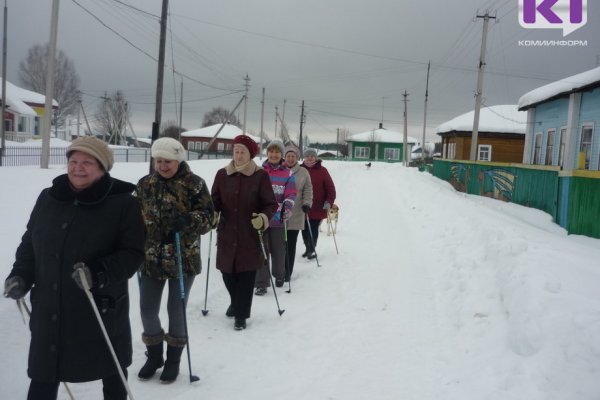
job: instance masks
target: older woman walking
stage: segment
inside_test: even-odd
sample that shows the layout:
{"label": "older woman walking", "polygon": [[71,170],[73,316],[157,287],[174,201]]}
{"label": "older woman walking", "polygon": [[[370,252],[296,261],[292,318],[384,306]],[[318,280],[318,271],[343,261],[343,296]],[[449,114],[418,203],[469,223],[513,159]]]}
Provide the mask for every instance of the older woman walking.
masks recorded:
{"label": "older woman walking", "polygon": [[[195,276],[201,272],[200,245],[200,235],[212,229],[214,221],[214,209],[209,191],[204,180],[193,173],[185,160],[185,151],[181,143],[172,138],[164,137],[154,141],[151,150],[155,171],[139,180],[135,193],[140,202],[147,232],[147,238],[145,246],[146,258],[141,270],[140,293],[140,306],[143,329],[142,340],[147,348],[147,361],[137,374],[140,380],[150,379],[160,367],[164,367],[160,377],[161,382],[168,383],[175,381],[178,375],[181,355],[188,340],[184,324],[184,311]],[[163,330],[159,316],[162,295],[165,285],[168,285],[167,311],[169,320],[167,334]],[[179,276],[175,233],[179,232],[180,238],[183,276]],[[185,293],[184,308],[181,303],[180,280],[183,280]],[[163,356],[163,341],[167,342],[166,361]]]}
{"label": "older woman walking", "polygon": [[229,317],[235,317],[234,330],[242,330],[246,328],[246,319],[250,318],[256,272],[265,263],[257,231],[264,232],[278,207],[268,174],[252,160],[258,152],[258,146],[253,139],[245,135],[240,135],[234,138],[233,159],[226,167],[219,170],[215,177],[211,193],[216,211],[221,212],[217,230],[217,250],[216,267],[221,271],[224,282],[230,296],[230,305],[225,313]]}

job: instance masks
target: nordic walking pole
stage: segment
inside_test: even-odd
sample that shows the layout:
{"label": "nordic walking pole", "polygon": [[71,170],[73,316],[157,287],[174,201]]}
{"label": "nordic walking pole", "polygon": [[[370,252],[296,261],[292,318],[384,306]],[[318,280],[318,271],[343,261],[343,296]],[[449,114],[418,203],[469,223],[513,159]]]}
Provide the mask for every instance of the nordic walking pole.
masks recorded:
{"label": "nordic walking pole", "polygon": [[127,392],[130,399],[134,400],[133,396],[115,352],[97,307],[92,294],[90,288],[84,269],[85,263],[77,263],[75,267],[78,271],[81,283],[87,296],[89,300],[96,317],[101,329],[114,361],[123,384]]}
{"label": "nordic walking pole", "polygon": [[208,281],[209,282],[210,260],[211,256],[212,238],[213,232],[211,229],[209,236],[208,257],[207,265],[206,284],[205,295],[204,308],[201,313],[205,316],[208,314],[207,305]]}
{"label": "nordic walking pole", "polygon": [[305,214],[307,226],[308,226],[309,235],[311,240],[313,250],[315,254],[315,257],[317,264],[318,267],[321,267],[318,260],[318,255],[316,250],[316,246],[314,240],[313,234],[312,232],[312,228],[310,224],[308,214]]}
{"label": "nordic walking pole", "polygon": [[[284,218],[283,223],[284,221],[284,232],[285,254],[285,268],[286,274],[288,277],[288,288],[287,293],[291,293],[291,276],[289,256],[288,247],[287,226],[287,222]],[[289,276],[288,274],[289,271]]]}
{"label": "nordic walking pole", "polygon": [[[31,312],[24,298],[20,299],[16,300],[17,306],[25,324],[26,324],[25,317],[23,313],[23,308],[30,319],[31,315]],[[61,382],[63,385],[69,396],[70,400],[75,400],[75,398],[69,387],[66,382]],[[7,293],[13,287],[15,286],[11,286],[7,289]],[[6,293],[5,292],[5,297],[7,297]]]}
{"label": "nordic walking pole", "polygon": [[192,374],[191,364],[191,360],[188,329],[186,313],[185,292],[183,277],[182,257],[181,253],[180,232],[175,232],[176,249],[177,263],[179,279],[182,305],[184,326],[186,339],[186,344],[188,360],[189,374],[190,383],[201,380],[199,377]]}
{"label": "nordic walking pole", "polygon": [[[285,308],[283,311],[280,307],[277,296],[276,291],[275,285],[273,281],[273,278],[270,271],[270,267],[271,266],[267,265],[271,282],[272,287],[276,302],[278,310],[280,316],[285,312]],[[264,246],[263,235],[261,230],[257,230],[259,237],[260,244],[264,258],[268,265],[268,260],[265,248]]]}
{"label": "nordic walking pole", "polygon": [[327,213],[327,219],[329,228],[333,236],[333,238],[336,250],[336,254],[340,255],[339,254],[335,234],[335,232],[333,228],[333,224],[330,218],[329,213]]}

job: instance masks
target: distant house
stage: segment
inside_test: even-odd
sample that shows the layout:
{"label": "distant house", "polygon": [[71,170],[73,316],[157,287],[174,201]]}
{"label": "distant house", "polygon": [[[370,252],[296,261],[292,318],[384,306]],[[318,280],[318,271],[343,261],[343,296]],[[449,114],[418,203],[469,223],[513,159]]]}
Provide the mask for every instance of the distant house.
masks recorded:
{"label": "distant house", "polygon": [[[498,105],[481,108],[480,113],[477,146],[477,160],[499,162],[521,162],[525,140],[526,122],[527,114],[518,110],[517,105]],[[442,158],[461,160],[469,160],[474,116],[474,111],[470,111],[444,123],[437,127],[436,132],[442,138]]]}
{"label": "distant house", "polygon": [[[213,153],[225,153],[232,154],[233,140],[238,135],[242,134],[242,130],[238,127],[234,125],[226,124],[221,131],[215,141],[209,149],[208,145],[222,125],[223,124],[216,124],[207,127],[186,131],[181,134],[181,141],[184,147],[189,151],[200,153],[203,151]],[[260,142],[260,138],[250,135],[248,135],[258,143]]]}
{"label": "distant house", "polygon": [[523,162],[527,164],[536,164],[560,166],[565,170],[600,170],[600,101],[600,66],[593,69],[546,85],[524,94],[519,100],[519,110],[527,111],[528,119],[525,148],[523,155]]}
{"label": "distant house", "polygon": [[[399,162],[403,161],[403,134],[385,129],[380,122],[378,129],[353,135],[346,139],[348,146],[348,153],[351,160],[379,160],[384,161]],[[410,154],[412,147],[419,143],[418,139],[408,136],[407,140],[408,154]]]}
{"label": "distant house", "polygon": [[[6,82],[6,112],[4,118],[6,140],[18,142],[24,142],[41,133],[40,118],[44,115],[45,109],[45,96],[19,87],[7,81]],[[53,109],[58,108],[58,103],[53,99]],[[0,85],[2,80],[0,77]]]}

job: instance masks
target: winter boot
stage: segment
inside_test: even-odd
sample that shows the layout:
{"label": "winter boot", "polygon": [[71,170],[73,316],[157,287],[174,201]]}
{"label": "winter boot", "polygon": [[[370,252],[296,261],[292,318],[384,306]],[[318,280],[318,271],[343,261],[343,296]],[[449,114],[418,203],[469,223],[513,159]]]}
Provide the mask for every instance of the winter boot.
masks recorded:
{"label": "winter boot", "polygon": [[156,370],[160,368],[164,365],[163,348],[164,332],[161,330],[161,334],[149,336],[142,333],[142,340],[147,348],[146,354],[147,358],[146,362],[139,372],[137,377],[141,380],[148,380],[155,374]]}
{"label": "winter boot", "polygon": [[160,379],[161,383],[171,383],[175,381],[179,373],[179,368],[181,356],[184,348],[187,343],[186,338],[181,338],[166,335],[165,340],[167,343],[167,356]]}

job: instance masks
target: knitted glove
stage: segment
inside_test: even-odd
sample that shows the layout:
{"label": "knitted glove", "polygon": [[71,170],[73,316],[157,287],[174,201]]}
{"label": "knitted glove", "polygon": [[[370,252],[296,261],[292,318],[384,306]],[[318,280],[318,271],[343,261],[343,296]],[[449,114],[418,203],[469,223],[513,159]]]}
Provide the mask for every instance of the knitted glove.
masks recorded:
{"label": "knitted glove", "polygon": [[20,299],[25,296],[26,292],[26,286],[23,279],[18,276],[13,276],[5,280],[4,291],[4,296],[16,300]]}
{"label": "knitted glove", "polygon": [[307,204],[303,204],[301,207],[303,212],[306,213],[310,212],[311,206]]}
{"label": "knitted glove", "polygon": [[261,213],[262,214],[252,213],[251,223],[254,229],[260,231],[264,230],[264,221],[262,215],[265,215]]}
{"label": "knitted glove", "polygon": [[326,201],[323,206],[324,211],[325,210],[329,210],[331,206],[330,207],[330,203]]}

